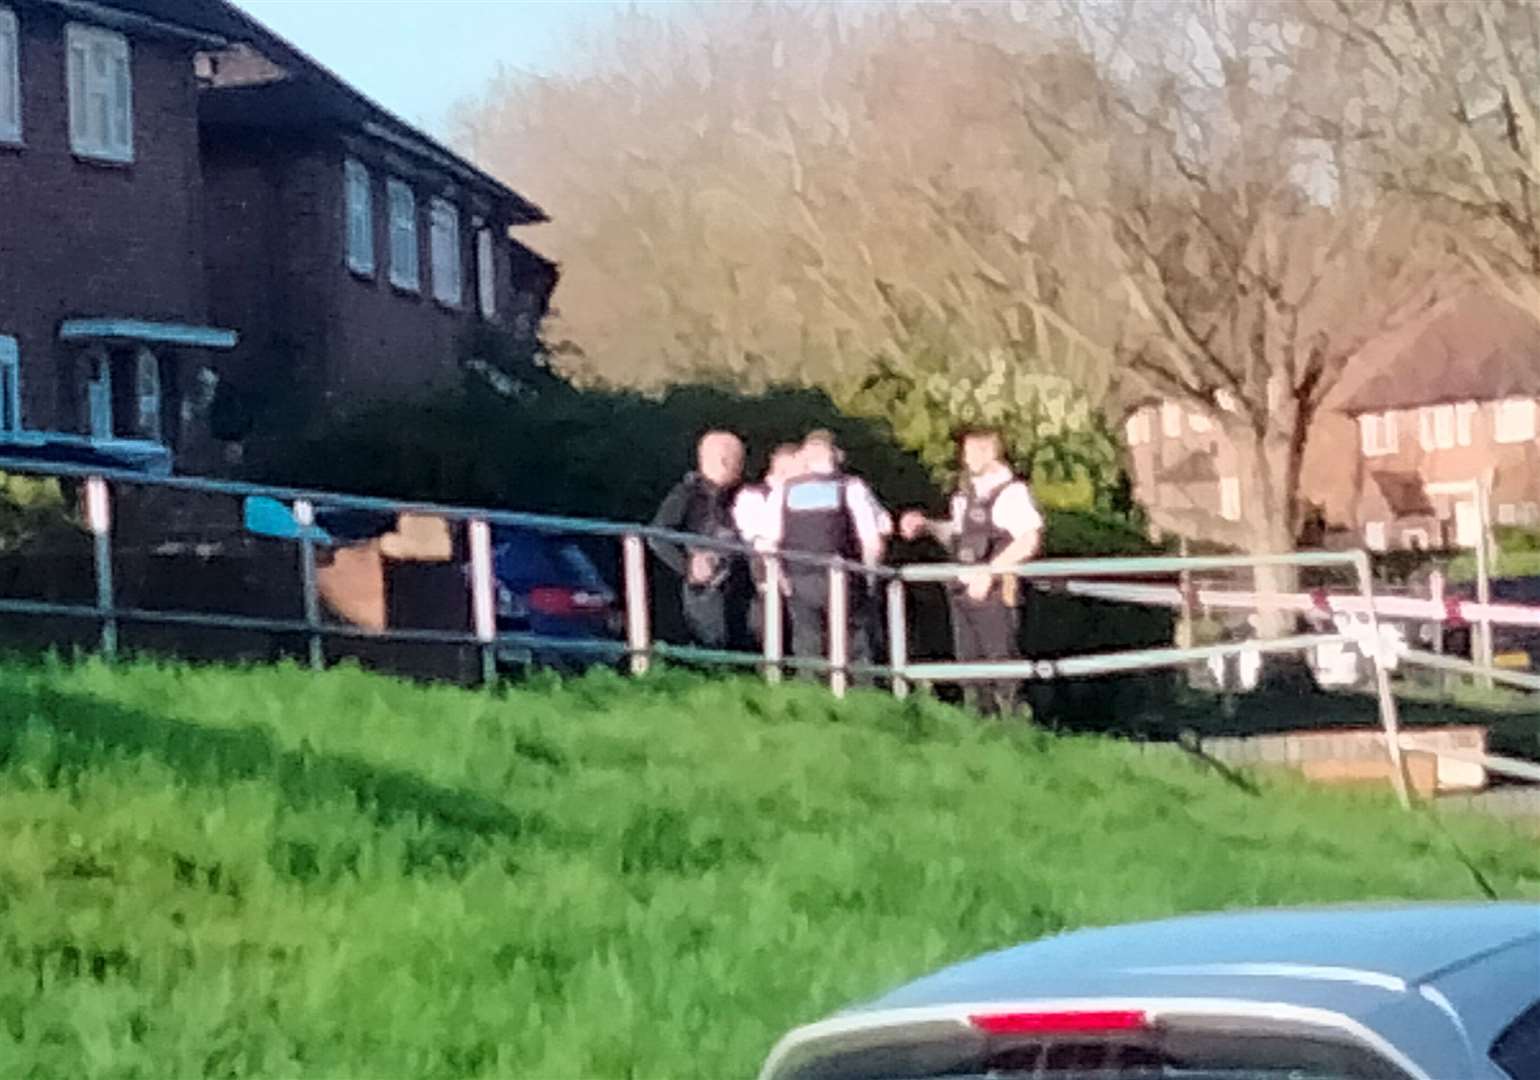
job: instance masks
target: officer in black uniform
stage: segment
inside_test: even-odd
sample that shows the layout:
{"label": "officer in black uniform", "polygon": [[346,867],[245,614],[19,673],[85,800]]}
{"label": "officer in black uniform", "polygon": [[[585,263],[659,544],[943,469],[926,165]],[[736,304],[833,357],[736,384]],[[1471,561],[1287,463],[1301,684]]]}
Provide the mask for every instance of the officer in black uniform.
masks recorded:
{"label": "officer in black uniform", "polygon": [[[955,563],[980,567],[953,584],[950,597],[955,656],[960,661],[1010,660],[1019,657],[1019,578],[997,573],[1032,558],[1038,552],[1043,523],[1026,482],[1016,476],[1005,462],[1002,438],[994,430],[969,430],[959,439],[965,477],[951,501],[951,517],[942,521],[927,520],[918,510],[903,514],[900,531],[909,540],[928,533],[947,547]],[[1017,683],[1013,680],[986,684],[968,697],[982,714],[1002,714],[1014,711]]]}
{"label": "officer in black uniform", "polygon": [[[694,642],[703,648],[750,648],[746,614],[752,590],[745,559],[714,548],[686,548],[674,542],[653,539],[648,542],[657,558],[681,577],[681,599],[684,616]],[[671,531],[691,533],[725,542],[742,543],[731,511],[741,482],[744,454],[743,442],[730,432],[712,431],[701,437],[697,449],[697,467],[672,489],[655,514],[653,526]]]}
{"label": "officer in black uniform", "polygon": [[[802,475],[788,481],[766,515],[767,528],[780,551],[833,556],[875,567],[882,558],[881,510],[866,483],[841,471],[842,456],[831,435],[823,431],[811,433],[803,443],[801,454]],[[789,559],[784,562],[792,630],[792,655],[799,658],[815,658],[828,656],[829,568]],[[862,573],[851,574],[847,587],[848,657],[851,663],[871,662],[868,609],[872,584]]]}

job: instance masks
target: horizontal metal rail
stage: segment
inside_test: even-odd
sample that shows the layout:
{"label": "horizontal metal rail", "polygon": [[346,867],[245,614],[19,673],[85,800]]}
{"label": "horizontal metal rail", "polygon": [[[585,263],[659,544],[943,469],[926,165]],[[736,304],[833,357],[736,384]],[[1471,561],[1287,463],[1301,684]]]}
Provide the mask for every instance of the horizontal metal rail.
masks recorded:
{"label": "horizontal metal rail", "polygon": [[1540,674],[1483,666],[1468,660],[1415,649],[1404,649],[1399,653],[1401,661],[1464,675],[1488,678],[1527,690],[1540,690]]}
{"label": "horizontal metal rail", "polygon": [[1267,653],[1296,651],[1349,641],[1347,636],[1339,634],[1311,634],[1263,640],[1253,640],[1183,648],[1156,648],[1045,660],[978,662],[928,662],[905,665],[897,674],[901,677],[930,682],[961,682],[1078,677],[1185,665],[1249,651]]}
{"label": "horizontal metal rail", "polygon": [[[324,623],[316,628],[303,619],[246,616],[228,613],[204,613],[169,610],[114,607],[111,615],[121,622],[183,626],[304,636],[317,630],[324,636],[390,642],[476,646],[487,644],[472,631],[396,628],[380,631],[345,623]],[[592,653],[622,657],[628,649],[619,641],[571,638],[516,632],[499,632],[490,643],[498,648],[526,648],[557,652]],[[95,605],[0,598],[0,614],[17,614],[99,621],[102,612]]]}
{"label": "horizontal metal rail", "polygon": [[1540,782],[1540,764],[1504,756],[1431,745],[1421,740],[1414,734],[1402,734],[1400,738],[1401,749],[1427,753],[1453,761],[1480,766],[1490,771],[1520,779]]}
{"label": "horizontal metal rail", "polygon": [[[636,534],[655,541],[749,557],[765,554],[749,544],[640,524],[483,508],[470,508],[430,502],[397,500],[256,483],[184,476],[155,476],[136,472],[9,458],[0,453],[0,471],[82,480],[97,478],[120,484],[244,498],[269,498],[283,502],[311,502],[317,510],[341,508],[396,514],[434,516],[457,522],[483,520],[492,525],[525,528],[534,531],[615,538]],[[897,574],[893,568],[869,565],[839,557],[794,551],[782,551],[775,553],[783,562],[832,568],[884,578]]]}
{"label": "horizontal metal rail", "polygon": [[1281,555],[1251,555],[1184,557],[1179,556],[1040,560],[1002,568],[986,567],[975,564],[931,564],[907,566],[897,572],[902,579],[913,582],[948,582],[985,571],[997,575],[1013,575],[1027,580],[1059,578],[1165,574],[1243,568],[1287,566],[1294,567],[1356,566],[1363,553],[1354,552],[1309,552]]}

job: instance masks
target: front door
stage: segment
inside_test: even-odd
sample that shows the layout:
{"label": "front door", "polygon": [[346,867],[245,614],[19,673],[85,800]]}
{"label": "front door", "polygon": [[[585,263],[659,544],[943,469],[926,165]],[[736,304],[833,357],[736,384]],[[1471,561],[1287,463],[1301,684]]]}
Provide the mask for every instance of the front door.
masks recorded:
{"label": "front door", "polygon": [[1455,540],[1460,547],[1475,548],[1481,541],[1481,526],[1477,506],[1474,500],[1467,499],[1455,502]]}

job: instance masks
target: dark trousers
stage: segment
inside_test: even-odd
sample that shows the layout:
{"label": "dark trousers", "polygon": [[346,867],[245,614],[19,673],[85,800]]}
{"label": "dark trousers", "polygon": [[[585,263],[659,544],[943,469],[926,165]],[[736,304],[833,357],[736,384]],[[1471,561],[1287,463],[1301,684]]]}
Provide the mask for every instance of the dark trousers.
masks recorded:
{"label": "dark trousers", "polygon": [[[750,604],[750,626],[757,644],[763,649],[766,633],[766,604],[764,591],[757,589]],[[793,639],[790,599],[783,596],[781,606],[781,632],[782,654],[785,655]]]}
{"label": "dark trousers", "polygon": [[[1019,659],[1018,635],[1020,620],[1019,607],[1005,604],[996,595],[977,602],[963,594],[955,593],[950,599],[955,658],[960,661],[999,661]],[[995,682],[965,684],[965,699],[980,713],[986,715],[1003,715],[1015,711],[1018,689],[1018,680],[1003,680]]]}
{"label": "dark trousers", "polygon": [[[791,627],[791,656],[804,659],[828,659],[829,594],[826,581],[794,582],[787,604]],[[864,589],[853,582],[848,592],[847,613],[848,662],[854,664],[868,664],[872,662],[869,597]],[[852,678],[852,682],[860,682],[860,678]]]}
{"label": "dark trousers", "polygon": [[702,648],[717,649],[747,649],[751,647],[747,626],[749,596],[736,580],[731,579],[726,583],[713,587],[683,586],[681,596],[683,615],[693,642]]}

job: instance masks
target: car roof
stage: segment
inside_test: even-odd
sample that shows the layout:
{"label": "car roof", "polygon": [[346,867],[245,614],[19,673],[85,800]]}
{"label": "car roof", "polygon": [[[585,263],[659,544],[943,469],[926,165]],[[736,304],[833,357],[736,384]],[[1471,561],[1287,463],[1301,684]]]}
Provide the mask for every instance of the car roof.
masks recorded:
{"label": "car roof", "polygon": [[1305,988],[1346,990],[1352,987],[1403,990],[1526,939],[1540,937],[1540,903],[1454,903],[1440,904],[1374,905],[1226,912],[1075,931],[980,956],[922,978],[849,1012],[918,1007],[956,1002],[1156,992],[1166,995],[1215,992],[1222,985],[1254,992],[1268,986],[1295,999]]}

